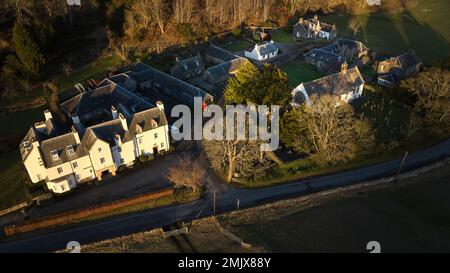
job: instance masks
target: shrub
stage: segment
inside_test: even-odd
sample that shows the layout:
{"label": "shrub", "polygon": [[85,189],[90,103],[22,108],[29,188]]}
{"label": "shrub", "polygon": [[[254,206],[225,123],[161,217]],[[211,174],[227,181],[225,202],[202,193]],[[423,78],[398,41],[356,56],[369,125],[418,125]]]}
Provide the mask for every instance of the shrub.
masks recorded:
{"label": "shrub", "polygon": [[179,33],[183,38],[184,41],[189,42],[195,40],[195,35],[192,29],[191,24],[183,23],[179,23],[176,28]]}
{"label": "shrub", "polygon": [[240,37],[242,32],[243,31],[239,28],[234,28],[236,29],[232,29],[232,32],[231,30],[233,36],[238,37]]}

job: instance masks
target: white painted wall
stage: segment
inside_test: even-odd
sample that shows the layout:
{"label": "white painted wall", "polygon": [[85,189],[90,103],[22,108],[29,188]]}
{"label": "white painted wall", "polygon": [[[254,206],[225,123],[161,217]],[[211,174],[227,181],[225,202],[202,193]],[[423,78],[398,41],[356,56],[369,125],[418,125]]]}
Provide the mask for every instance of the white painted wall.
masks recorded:
{"label": "white painted wall", "polygon": [[32,143],[33,147],[29,152],[29,154],[24,163],[26,169],[32,182],[35,183],[45,179],[47,175],[46,169],[43,162],[39,149],[39,145],[37,141]]}
{"label": "white painted wall", "polygon": [[[97,139],[94,143],[89,151],[89,155],[95,172],[96,171],[101,170],[109,167],[116,164],[114,164],[113,158],[110,147],[108,143],[101,140]],[[104,163],[101,162],[101,158],[104,158]]]}

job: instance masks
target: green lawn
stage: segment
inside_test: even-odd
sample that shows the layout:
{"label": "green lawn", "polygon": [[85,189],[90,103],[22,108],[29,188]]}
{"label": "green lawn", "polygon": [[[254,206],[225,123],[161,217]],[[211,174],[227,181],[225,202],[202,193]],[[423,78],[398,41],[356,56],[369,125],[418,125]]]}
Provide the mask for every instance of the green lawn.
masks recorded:
{"label": "green lawn", "polygon": [[409,111],[406,106],[396,101],[393,97],[389,95],[388,91],[383,91],[379,90],[375,91],[366,90],[363,91],[363,96],[352,104],[356,112],[361,116],[367,118],[371,122],[376,134],[377,141],[382,142],[399,139],[403,136],[402,130],[404,129],[407,118],[409,114]]}
{"label": "green lawn", "polygon": [[225,45],[224,44],[224,48],[232,52],[236,52],[248,49],[252,47],[253,45],[254,44],[244,39],[240,39],[229,43]]}
{"label": "green lawn", "polygon": [[447,13],[450,8],[450,1],[446,0],[420,0],[419,5],[406,12],[390,13],[379,13],[352,15],[330,15],[321,17],[325,22],[332,23],[336,23],[338,31],[338,36],[346,36],[353,37],[352,31],[347,27],[349,22],[352,17],[356,18],[362,26],[355,38],[365,43],[369,48],[395,54],[409,50],[413,51],[427,63],[447,57],[450,53],[450,18]]}
{"label": "green lawn", "polygon": [[91,79],[96,79],[102,76],[107,72],[108,68],[120,65],[122,61],[117,55],[100,59],[95,61],[81,69],[73,73],[68,77],[64,75],[59,78],[57,82],[58,86],[59,86],[60,90],[64,90],[73,87],[76,83]]}
{"label": "green lawn", "polygon": [[277,31],[273,31],[269,34],[271,34],[273,40],[278,43],[283,44],[294,43],[295,41],[291,33],[288,33],[282,30],[275,30]]}
{"label": "green lawn", "polygon": [[34,123],[38,121],[42,121],[44,118],[43,114],[43,110],[45,110],[45,106],[38,107],[29,109],[17,112],[4,116],[0,116],[0,137],[4,137],[12,135],[17,133],[21,134],[25,134],[25,133]]}
{"label": "green lawn", "polygon": [[290,83],[291,87],[294,88],[298,85],[303,82],[308,82],[319,78],[324,76],[323,74],[316,71],[312,65],[300,63],[295,63],[291,62],[281,68],[287,73]]}
{"label": "green lawn", "polygon": [[[91,79],[97,79],[103,75],[107,72],[108,68],[122,64],[121,63],[121,59],[117,56],[112,56],[99,59],[84,67],[79,70],[72,72],[68,78],[65,74],[56,79],[56,83],[61,91],[69,88],[73,87],[76,83]],[[13,100],[3,99],[1,100],[0,105],[13,105],[18,103],[22,103],[29,102],[37,98],[42,97],[46,94],[41,84],[39,84],[29,92],[29,96],[21,95],[12,99]]]}
{"label": "green lawn", "polygon": [[12,151],[14,152],[7,153],[0,156],[0,190],[0,210],[4,209],[21,202],[26,200],[24,184],[27,178],[27,174],[21,162],[19,151]]}

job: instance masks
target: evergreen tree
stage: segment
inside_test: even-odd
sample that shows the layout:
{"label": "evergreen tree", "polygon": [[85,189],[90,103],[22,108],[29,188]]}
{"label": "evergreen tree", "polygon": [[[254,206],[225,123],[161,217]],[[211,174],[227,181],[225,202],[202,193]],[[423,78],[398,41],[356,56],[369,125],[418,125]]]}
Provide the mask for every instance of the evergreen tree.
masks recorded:
{"label": "evergreen tree", "polygon": [[36,32],[33,30],[32,25],[24,21],[16,21],[13,30],[13,41],[15,48],[16,53],[21,62],[22,63],[26,73],[33,77],[38,76],[45,62],[45,58],[39,45],[39,40],[32,34]]}
{"label": "evergreen tree", "polygon": [[285,106],[291,98],[288,78],[285,72],[274,66],[267,64],[263,66],[262,70],[258,70],[256,66],[249,62],[243,65],[234,78],[230,79],[224,93],[225,102],[230,103],[243,104],[251,102],[256,104],[265,105],[276,105]]}

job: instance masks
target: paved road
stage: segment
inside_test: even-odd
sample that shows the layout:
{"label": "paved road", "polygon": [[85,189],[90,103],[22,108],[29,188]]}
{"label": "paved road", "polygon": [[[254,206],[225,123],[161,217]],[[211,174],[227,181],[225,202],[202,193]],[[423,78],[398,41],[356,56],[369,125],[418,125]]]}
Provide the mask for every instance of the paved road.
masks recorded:
{"label": "paved road", "polygon": [[[212,198],[209,194],[206,198],[186,204],[168,207],[146,211],[103,222],[52,233],[0,244],[0,252],[46,252],[65,248],[68,241],[77,241],[83,244],[141,231],[170,224],[177,221],[186,221],[201,217],[212,215]],[[241,208],[249,207],[273,201],[338,187],[392,175],[396,173],[401,163],[402,158],[363,168],[309,179],[273,187],[249,190],[238,189],[217,194],[216,213],[226,212],[236,209],[236,198],[239,198]],[[417,152],[409,156],[405,162],[403,170],[410,170],[450,156],[450,139],[431,148]]]}

